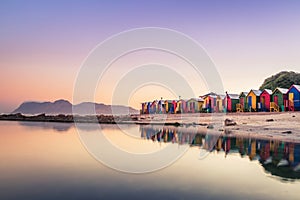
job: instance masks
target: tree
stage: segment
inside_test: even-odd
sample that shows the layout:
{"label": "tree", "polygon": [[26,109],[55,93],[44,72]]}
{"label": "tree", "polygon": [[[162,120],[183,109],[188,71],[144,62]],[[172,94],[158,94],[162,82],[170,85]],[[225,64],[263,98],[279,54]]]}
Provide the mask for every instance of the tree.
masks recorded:
{"label": "tree", "polygon": [[291,85],[296,84],[300,85],[300,73],[297,73],[292,71],[290,72],[286,71],[282,71],[264,80],[263,84],[261,85],[259,89],[261,90],[266,89],[271,89],[272,91],[277,87],[285,88],[289,88]]}

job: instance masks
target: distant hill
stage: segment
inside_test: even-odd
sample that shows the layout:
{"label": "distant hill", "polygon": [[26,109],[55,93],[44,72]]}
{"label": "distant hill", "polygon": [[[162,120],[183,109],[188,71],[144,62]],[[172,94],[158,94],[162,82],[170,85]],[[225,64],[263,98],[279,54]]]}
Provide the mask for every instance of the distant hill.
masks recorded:
{"label": "distant hill", "polygon": [[266,79],[265,80],[261,86],[259,90],[268,89],[274,90],[277,87],[286,88],[288,89],[291,85],[296,84],[300,85],[300,73],[292,72],[282,71]]}
{"label": "distant hill", "polygon": [[112,109],[114,114],[135,114],[139,112],[139,111],[130,107],[118,105],[108,105],[96,103],[89,102],[85,102],[75,105],[72,109],[73,105],[68,101],[64,100],[58,100],[54,102],[26,102],[22,103],[19,107],[12,112],[13,113],[32,114],[39,114],[43,113],[48,114],[72,114],[73,109],[74,109],[75,113],[73,114],[89,114],[93,113],[94,108],[95,109],[97,114],[111,115],[112,113]]}

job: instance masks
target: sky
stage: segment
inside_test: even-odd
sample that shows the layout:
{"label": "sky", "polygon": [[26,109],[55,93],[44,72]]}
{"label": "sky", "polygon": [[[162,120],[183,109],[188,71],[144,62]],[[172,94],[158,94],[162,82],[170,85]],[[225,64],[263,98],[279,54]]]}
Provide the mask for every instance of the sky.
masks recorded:
{"label": "sky", "polygon": [[[219,0],[201,1],[155,1],[100,1],[54,0],[32,1],[0,0],[0,113],[10,112],[20,105],[23,101],[54,101],[58,99],[65,99],[72,102],[75,81],[84,61],[96,46],[111,36],[127,30],[146,27],[158,27],[170,29],[180,32],[192,38],[203,47],[215,65],[223,84],[224,90],[234,94],[259,88],[265,78],[284,70],[300,72],[300,22],[300,1],[236,1],[232,0],[224,1]],[[140,102],[162,98],[174,98],[179,96],[173,88],[150,84],[137,87],[132,91],[127,102],[120,102],[139,109]],[[114,74],[129,65],[131,56],[114,66],[114,70],[101,81],[105,90],[96,89],[95,101],[111,104],[113,100],[110,86],[118,84],[118,79]],[[155,62],[165,55],[165,60],[170,56],[159,52],[146,52],[136,54],[136,58],[153,57]],[[203,83],[198,84],[197,80],[191,82],[195,95],[202,95],[206,90]],[[178,87],[179,81],[174,81],[174,88]],[[167,65],[177,65],[171,62]],[[117,77],[123,77],[121,72]],[[188,73],[184,78],[189,79]]]}

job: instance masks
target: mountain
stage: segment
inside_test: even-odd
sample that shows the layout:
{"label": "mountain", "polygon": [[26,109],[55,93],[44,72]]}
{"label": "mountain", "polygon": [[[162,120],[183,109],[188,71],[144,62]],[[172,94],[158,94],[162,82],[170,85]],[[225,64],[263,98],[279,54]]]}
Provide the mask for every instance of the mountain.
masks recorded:
{"label": "mountain", "polygon": [[26,102],[22,103],[19,107],[12,112],[13,113],[32,114],[39,114],[43,113],[48,114],[72,114],[73,110],[75,115],[76,114],[84,115],[93,113],[95,109],[97,115],[98,114],[111,115],[112,113],[117,115],[122,114],[137,114],[138,112],[139,111],[130,107],[118,105],[107,105],[100,103],[84,102],[73,106],[69,101],[63,100],[62,99],[54,102]]}
{"label": "mountain", "polygon": [[300,73],[297,73],[292,71],[288,72],[286,71],[282,71],[264,80],[263,84],[261,85],[260,90],[266,89],[270,89],[273,90],[277,87],[285,88],[289,88],[291,85],[295,84],[299,85],[300,83]]}

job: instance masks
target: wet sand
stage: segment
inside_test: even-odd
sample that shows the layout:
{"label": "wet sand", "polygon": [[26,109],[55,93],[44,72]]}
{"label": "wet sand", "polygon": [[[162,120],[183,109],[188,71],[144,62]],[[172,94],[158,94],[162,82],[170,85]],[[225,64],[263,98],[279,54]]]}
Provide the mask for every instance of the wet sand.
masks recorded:
{"label": "wet sand", "polygon": [[[183,114],[165,114],[143,115],[106,116],[102,115],[96,116],[84,116],[62,115],[57,115],[53,116],[44,114],[33,116],[24,116],[20,114],[8,115],[0,115],[0,120],[26,121],[53,122],[73,123],[75,121],[79,123],[91,123],[114,124],[118,123],[123,124],[132,124],[149,125],[168,126],[184,130],[185,132],[189,131],[192,132],[196,131],[205,134],[227,135],[229,137],[233,137],[237,136],[242,137],[249,137],[265,139],[273,139],[287,141],[300,142],[300,112],[285,112],[283,113],[227,113],[229,114],[221,113],[205,113]],[[231,120],[237,124],[231,126],[226,126],[224,122],[227,119]]]}
{"label": "wet sand", "polygon": [[[285,112],[283,113],[234,113],[224,114],[216,113],[218,114],[201,113],[193,114],[151,115],[141,115],[138,121],[144,123],[150,123],[148,124],[168,122],[169,123],[173,123],[177,122],[187,129],[196,129],[200,132],[213,134],[224,135],[235,137],[235,136],[266,139],[273,139],[287,141],[300,142],[300,112]],[[233,126],[225,126],[224,122],[226,118],[234,121],[237,124]]]}

